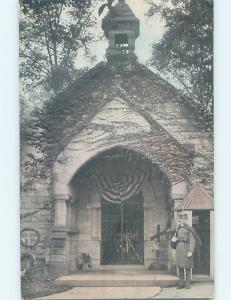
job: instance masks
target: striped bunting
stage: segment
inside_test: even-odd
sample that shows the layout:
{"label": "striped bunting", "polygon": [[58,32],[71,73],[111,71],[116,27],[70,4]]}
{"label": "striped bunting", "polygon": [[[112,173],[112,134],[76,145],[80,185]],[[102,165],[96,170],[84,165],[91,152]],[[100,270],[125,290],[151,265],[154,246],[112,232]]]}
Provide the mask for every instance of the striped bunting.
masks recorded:
{"label": "striped bunting", "polygon": [[137,195],[140,191],[145,180],[147,176],[147,172],[140,172],[135,174],[131,174],[119,173],[110,175],[106,174],[93,174],[89,175],[91,181],[94,186],[101,196],[106,200],[113,203],[120,203],[132,197]]}

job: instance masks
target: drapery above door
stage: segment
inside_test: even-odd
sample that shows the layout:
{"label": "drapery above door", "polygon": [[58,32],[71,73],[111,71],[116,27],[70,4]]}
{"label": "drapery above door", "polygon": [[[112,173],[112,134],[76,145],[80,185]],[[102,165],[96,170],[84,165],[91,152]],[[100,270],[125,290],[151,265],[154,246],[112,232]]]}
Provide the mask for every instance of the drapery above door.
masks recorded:
{"label": "drapery above door", "polygon": [[93,174],[89,176],[92,183],[95,187],[99,194],[106,200],[110,202],[116,203],[120,203],[127,200],[133,196],[135,196],[139,193],[146,178],[148,173],[146,172],[137,172],[134,174],[129,174],[121,171],[120,173],[112,174],[104,174],[96,175],[98,174]]}
{"label": "drapery above door", "polygon": [[143,156],[137,153],[132,152],[125,149],[112,149],[112,150],[102,154],[92,161],[90,166],[86,173],[91,182],[94,187],[102,197],[104,200],[114,203],[120,203],[127,200],[136,195],[141,191],[143,184],[146,179],[151,173],[152,168],[151,167],[150,160]]}

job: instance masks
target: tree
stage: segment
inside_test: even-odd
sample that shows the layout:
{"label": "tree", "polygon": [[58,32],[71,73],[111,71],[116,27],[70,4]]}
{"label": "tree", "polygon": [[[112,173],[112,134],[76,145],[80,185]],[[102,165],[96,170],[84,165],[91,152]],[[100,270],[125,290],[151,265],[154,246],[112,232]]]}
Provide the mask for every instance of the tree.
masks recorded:
{"label": "tree", "polygon": [[[52,96],[49,100],[44,103],[42,107],[36,106],[32,114],[29,130],[25,130],[26,136],[26,146],[30,149],[26,153],[26,158],[23,163],[21,181],[23,190],[37,188],[37,185],[42,184],[51,180],[51,173],[52,167],[58,156],[63,150],[76,129],[86,125],[83,115],[91,114],[96,108],[104,97],[111,84],[111,79],[109,75],[105,77],[105,72],[104,63],[102,65],[85,72],[82,76],[56,96]],[[97,95],[93,95],[97,89]]]}
{"label": "tree", "polygon": [[77,58],[79,49],[88,49],[88,45],[93,38],[90,29],[95,23],[95,19],[93,13],[95,0],[26,0],[20,0],[21,15],[20,22],[20,78],[27,90],[31,89],[40,84],[44,84],[56,94],[68,83],[73,80],[75,73],[75,69],[74,64]]}
{"label": "tree", "polygon": [[160,41],[153,45],[153,51],[151,61],[151,65],[155,67],[159,72],[171,78],[176,84],[182,88],[184,94],[197,103],[204,109],[211,112],[213,109],[213,0],[162,0],[159,6],[152,1],[148,15],[152,16],[158,12],[163,17],[166,23],[166,31]]}

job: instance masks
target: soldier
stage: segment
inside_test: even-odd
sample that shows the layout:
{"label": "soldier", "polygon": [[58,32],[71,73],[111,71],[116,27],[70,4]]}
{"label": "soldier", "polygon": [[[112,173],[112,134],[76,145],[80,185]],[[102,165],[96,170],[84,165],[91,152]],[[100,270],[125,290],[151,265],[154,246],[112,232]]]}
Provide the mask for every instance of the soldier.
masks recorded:
{"label": "soldier", "polygon": [[[185,288],[190,289],[191,272],[193,265],[193,255],[195,248],[199,247],[201,243],[198,235],[193,228],[186,224],[186,219],[187,215],[180,214],[179,222],[174,236],[171,241],[173,247],[176,251],[176,266],[178,267],[179,277],[179,282],[178,289]],[[185,275],[186,273],[186,283],[184,279]],[[175,247],[173,246],[175,243]]]}

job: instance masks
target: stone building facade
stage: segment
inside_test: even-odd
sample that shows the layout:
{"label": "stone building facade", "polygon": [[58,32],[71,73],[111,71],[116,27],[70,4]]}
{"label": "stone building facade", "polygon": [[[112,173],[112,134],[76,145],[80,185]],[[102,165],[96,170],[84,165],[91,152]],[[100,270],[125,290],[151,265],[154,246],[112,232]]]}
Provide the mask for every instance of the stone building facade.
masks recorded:
{"label": "stone building facade", "polygon": [[[51,172],[51,180],[22,193],[21,202],[21,213],[23,217],[21,221],[21,228],[35,228],[40,234],[40,242],[34,250],[35,257],[43,257],[50,272],[58,275],[77,272],[80,253],[89,253],[92,259],[94,269],[137,267],[174,272],[174,254],[170,247],[168,229],[174,227],[177,219],[177,208],[185,203],[188,194],[192,189],[194,183],[199,183],[202,190],[206,191],[205,201],[212,201],[213,189],[213,121],[211,117],[199,111],[196,105],[182,98],[175,88],[142,65],[137,62],[135,55],[135,40],[139,35],[139,21],[125,2],[120,0],[112,12],[107,15],[103,22],[103,28],[109,40],[107,55],[108,62],[99,64],[57,96],[54,106],[64,103],[71,108],[62,121],[65,128],[65,122],[70,122],[70,129],[54,148],[57,153]],[[209,238],[205,243],[209,244],[209,268],[205,269],[208,275],[213,276],[213,206],[197,206],[191,208],[191,218],[188,222],[200,221],[200,216],[196,213],[209,213]],[[29,215],[31,210],[36,210],[35,214]]]}

